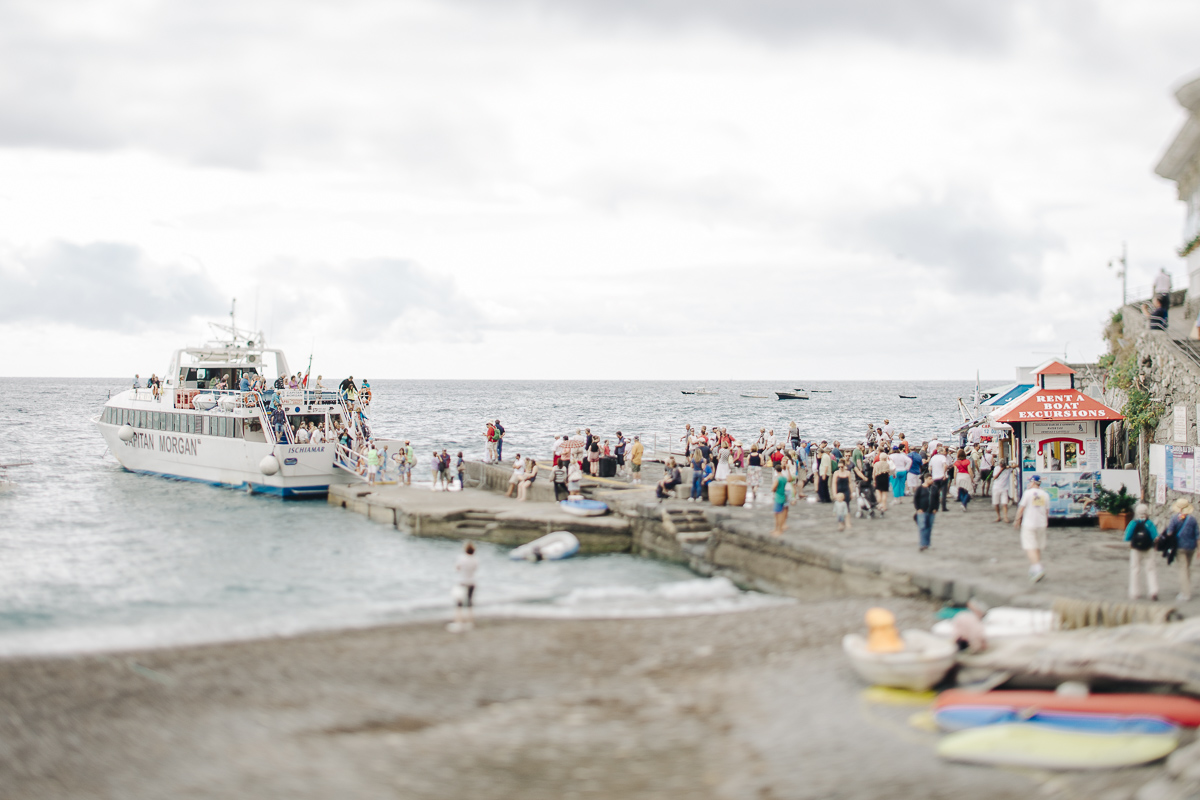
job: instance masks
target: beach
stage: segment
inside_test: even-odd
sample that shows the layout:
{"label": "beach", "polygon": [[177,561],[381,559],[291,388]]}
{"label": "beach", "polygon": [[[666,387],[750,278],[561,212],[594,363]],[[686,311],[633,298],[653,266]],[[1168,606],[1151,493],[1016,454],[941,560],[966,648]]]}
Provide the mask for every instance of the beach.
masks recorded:
{"label": "beach", "polygon": [[58,658],[20,658],[0,662],[0,796],[19,798],[183,797],[400,798],[864,798],[1128,797],[1162,768],[1070,775],[961,766],[941,762],[932,751],[936,735],[911,727],[906,720],[921,707],[871,703],[840,652],[841,635],[860,629],[863,611],[879,602],[897,613],[901,627],[929,627],[935,606],[913,599],[843,598],[734,614],[667,619],[590,621],[482,620],[472,633],[450,635],[441,623],[422,623],[213,645]]}

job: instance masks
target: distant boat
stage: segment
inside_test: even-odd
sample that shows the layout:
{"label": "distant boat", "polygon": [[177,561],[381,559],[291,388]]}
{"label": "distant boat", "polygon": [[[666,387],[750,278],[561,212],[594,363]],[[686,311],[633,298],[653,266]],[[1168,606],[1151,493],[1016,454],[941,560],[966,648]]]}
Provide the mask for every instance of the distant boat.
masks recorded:
{"label": "distant boat", "polygon": [[905,395],[901,394],[898,396],[902,399],[917,399],[917,397],[915,396]]}
{"label": "distant boat", "polygon": [[814,393],[832,393],[832,390],[808,390]]}
{"label": "distant boat", "polygon": [[806,400],[810,399],[807,392],[801,391],[784,392],[776,391],[775,393],[779,400]]}
{"label": "distant boat", "polygon": [[717,391],[708,389],[704,387],[701,387],[695,390],[681,390],[681,393],[685,395],[715,395],[719,393]]}
{"label": "distant boat", "polygon": [[739,395],[743,398],[756,399],[769,399],[769,395],[745,394]]}

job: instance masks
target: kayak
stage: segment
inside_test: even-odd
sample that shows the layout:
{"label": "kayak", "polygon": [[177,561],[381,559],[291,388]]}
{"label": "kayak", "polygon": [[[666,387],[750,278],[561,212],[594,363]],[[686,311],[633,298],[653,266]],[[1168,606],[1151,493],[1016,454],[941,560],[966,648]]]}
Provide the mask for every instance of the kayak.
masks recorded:
{"label": "kayak", "polygon": [[1194,727],[1200,724],[1200,700],[1174,695],[1140,694],[1092,694],[1081,697],[1059,695],[1052,691],[1010,691],[1004,690],[974,693],[956,689],[951,689],[941,693],[935,702],[935,709],[957,706],[998,706],[1024,712],[1033,711],[1061,711],[1098,714],[1142,715],[1158,717],[1183,726]]}
{"label": "kayak", "polygon": [[576,536],[567,531],[556,531],[513,549],[510,553],[510,559],[515,561],[526,560],[530,561],[559,560],[575,555],[580,550],[580,543]]}
{"label": "kayak", "polygon": [[584,499],[580,498],[561,501],[559,505],[562,510],[578,516],[599,516],[605,514],[608,508],[606,503],[599,501]]}
{"label": "kayak", "polygon": [[941,708],[934,711],[933,716],[939,728],[946,731],[956,731],[991,725],[1021,722],[1076,732],[1136,734],[1174,734],[1179,731],[1176,725],[1159,717],[1144,715],[1099,714],[1057,711],[1037,711],[1028,713],[1001,706],[972,706],[962,705]]}
{"label": "kayak", "polygon": [[1138,733],[1100,733],[1065,730],[1032,723],[1007,723],[976,728],[946,735],[937,745],[937,755],[949,760],[980,764],[1059,769],[1104,769],[1138,765],[1164,758],[1178,747],[1178,735],[1171,733],[1154,734]]}

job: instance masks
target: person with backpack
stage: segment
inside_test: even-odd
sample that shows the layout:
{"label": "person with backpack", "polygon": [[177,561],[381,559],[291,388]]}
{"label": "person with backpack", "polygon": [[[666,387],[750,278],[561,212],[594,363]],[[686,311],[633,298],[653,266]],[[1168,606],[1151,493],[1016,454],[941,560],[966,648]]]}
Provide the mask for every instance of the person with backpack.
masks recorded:
{"label": "person with backpack", "polygon": [[499,463],[503,460],[502,452],[503,444],[503,438],[505,434],[505,429],[501,424],[499,418],[494,422],[495,434],[496,456],[496,462]]}
{"label": "person with backpack", "polygon": [[[1175,599],[1186,602],[1191,597],[1190,584],[1190,570],[1197,546],[1197,539],[1200,532],[1191,503],[1181,497],[1173,503],[1172,508],[1175,512],[1170,521],[1166,532],[1160,540],[1174,535],[1174,552],[1179,563],[1180,581],[1180,591]],[[1167,556],[1169,552],[1162,546],[1157,548]]]}
{"label": "person with backpack", "polygon": [[1158,600],[1158,585],[1156,571],[1156,558],[1153,552],[1154,542],[1159,535],[1154,522],[1148,519],[1149,508],[1145,503],[1139,503],[1135,510],[1135,517],[1127,527],[1124,538],[1130,547],[1130,562],[1129,597],[1132,601],[1140,598],[1139,581],[1139,572],[1144,569],[1146,576],[1147,592],[1150,600],[1154,601]]}

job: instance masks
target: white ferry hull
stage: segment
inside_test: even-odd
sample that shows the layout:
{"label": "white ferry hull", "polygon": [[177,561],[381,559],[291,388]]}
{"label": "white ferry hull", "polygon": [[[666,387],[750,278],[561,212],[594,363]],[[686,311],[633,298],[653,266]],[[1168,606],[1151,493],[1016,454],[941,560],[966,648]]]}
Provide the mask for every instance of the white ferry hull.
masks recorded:
{"label": "white ferry hull", "polygon": [[[354,482],[355,477],[334,465],[335,444],[331,443],[313,444],[275,444],[215,436],[137,429],[129,442],[122,441],[118,435],[122,426],[96,421],[96,425],[117,461],[129,471],[246,490],[253,492],[291,498],[318,497],[327,494],[329,486]],[[262,458],[274,454],[280,467],[274,475],[266,475],[258,468]]]}

